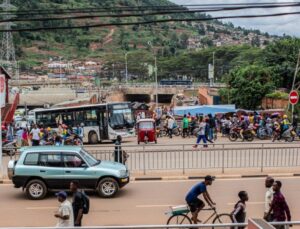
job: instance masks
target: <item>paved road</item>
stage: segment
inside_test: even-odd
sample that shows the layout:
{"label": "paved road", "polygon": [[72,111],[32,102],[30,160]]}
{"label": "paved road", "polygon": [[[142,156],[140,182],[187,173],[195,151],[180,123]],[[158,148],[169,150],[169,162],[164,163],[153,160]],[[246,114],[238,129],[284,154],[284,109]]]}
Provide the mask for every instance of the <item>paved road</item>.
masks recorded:
{"label": "paved road", "polygon": [[[84,225],[89,226],[106,225],[151,224],[166,224],[167,218],[164,213],[168,210],[168,206],[184,204],[184,197],[186,193],[193,184],[198,181],[151,181],[135,182],[130,184],[122,190],[116,198],[112,199],[103,199],[91,194],[91,210],[89,215],[85,216],[84,221]],[[44,200],[40,201],[33,201],[27,200],[19,189],[15,189],[10,185],[0,185],[0,201],[1,205],[0,212],[1,219],[0,223],[0,227],[13,226],[51,226],[55,225],[56,221],[53,216],[58,204],[55,198],[51,195]],[[241,190],[245,190],[249,192],[250,200],[247,206],[247,214],[251,217],[260,217],[263,213],[264,189],[264,179],[257,178],[253,179],[231,179],[217,180],[212,187],[209,187],[209,191],[216,203],[220,212],[230,212],[234,204],[237,200],[237,193]],[[300,204],[299,199],[300,191],[299,186],[300,178],[282,178],[283,186],[283,190],[291,209],[293,220],[300,220]]]}

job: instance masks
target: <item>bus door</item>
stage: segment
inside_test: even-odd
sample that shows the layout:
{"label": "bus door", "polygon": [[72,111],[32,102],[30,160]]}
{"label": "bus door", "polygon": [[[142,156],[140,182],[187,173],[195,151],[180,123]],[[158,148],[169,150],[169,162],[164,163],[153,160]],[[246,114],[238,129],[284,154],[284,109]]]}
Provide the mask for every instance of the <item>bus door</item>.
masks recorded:
{"label": "bus door", "polygon": [[99,123],[100,139],[103,140],[107,140],[108,138],[108,121],[107,112],[104,110],[99,110],[98,116],[99,118]]}

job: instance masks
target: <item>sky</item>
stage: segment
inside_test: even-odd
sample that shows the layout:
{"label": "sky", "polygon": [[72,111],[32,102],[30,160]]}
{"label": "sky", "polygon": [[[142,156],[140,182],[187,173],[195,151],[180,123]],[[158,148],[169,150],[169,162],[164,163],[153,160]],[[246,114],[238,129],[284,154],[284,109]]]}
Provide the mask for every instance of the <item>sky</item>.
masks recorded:
{"label": "sky", "polygon": [[[235,19],[229,19],[223,21],[230,21],[236,26],[240,26],[249,29],[258,29],[264,32],[276,35],[282,35],[284,34],[293,36],[300,37],[300,14],[298,15],[291,15],[276,17],[261,18]],[[295,2],[300,3],[300,0],[263,0],[261,1],[255,0],[196,0],[170,0],[177,4],[185,5],[190,4],[212,4],[227,3],[225,4],[234,3],[257,3],[268,2],[272,3],[277,2]],[[283,7],[285,8],[269,9],[251,9],[236,11],[219,12],[213,13],[209,13],[213,16],[236,15],[255,14],[267,14],[287,12],[291,12],[300,11],[300,7]]]}

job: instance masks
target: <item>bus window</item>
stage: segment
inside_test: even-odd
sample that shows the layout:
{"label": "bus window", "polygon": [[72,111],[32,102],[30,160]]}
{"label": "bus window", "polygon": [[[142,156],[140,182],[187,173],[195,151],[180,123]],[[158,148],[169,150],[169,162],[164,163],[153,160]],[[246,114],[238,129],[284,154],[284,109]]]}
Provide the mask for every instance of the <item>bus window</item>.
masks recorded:
{"label": "bus window", "polygon": [[86,118],[85,125],[88,126],[96,126],[98,125],[97,121],[98,121],[97,117],[97,113],[96,110],[86,110],[85,113]]}
{"label": "bus window", "polygon": [[67,126],[71,125],[72,126],[74,121],[73,116],[73,112],[65,112],[67,113],[62,113],[62,116],[63,124],[66,124]]}

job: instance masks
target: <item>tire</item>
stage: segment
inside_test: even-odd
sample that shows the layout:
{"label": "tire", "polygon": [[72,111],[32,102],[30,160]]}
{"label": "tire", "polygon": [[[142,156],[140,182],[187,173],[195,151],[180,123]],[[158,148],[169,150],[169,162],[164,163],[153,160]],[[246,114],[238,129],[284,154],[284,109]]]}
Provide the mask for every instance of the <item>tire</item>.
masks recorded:
{"label": "tire", "polygon": [[44,199],[48,191],[46,186],[44,182],[38,179],[34,179],[34,180],[29,181],[26,186],[26,197],[27,195],[28,199],[35,200],[39,200]]}
{"label": "tire", "polygon": [[89,143],[92,144],[96,144],[100,141],[98,141],[98,137],[96,133],[95,132],[91,132],[89,135]]}
{"label": "tire", "polygon": [[248,134],[245,138],[248,142],[252,142],[254,139],[254,138],[253,134]]}
{"label": "tire", "polygon": [[160,130],[160,136],[163,137],[167,136],[167,132],[164,130]]}
{"label": "tire", "polygon": [[181,131],[177,128],[173,130],[173,134],[176,136],[180,136],[181,135]]}
{"label": "tire", "polygon": [[167,225],[173,225],[188,224],[192,224],[192,222],[190,218],[186,215],[182,214],[177,214],[179,215],[174,215],[169,218],[167,222]]}
{"label": "tire", "polygon": [[119,186],[116,180],[112,178],[104,178],[98,182],[97,191],[99,195],[100,196],[104,198],[110,198],[114,197],[119,190]]}
{"label": "tire", "polygon": [[235,133],[230,133],[229,136],[229,140],[233,142],[237,141],[238,137],[239,136]]}
{"label": "tire", "polygon": [[285,139],[287,140],[285,141],[289,142],[293,142],[294,141],[294,137],[293,136],[291,136]]}
{"label": "tire", "polygon": [[229,214],[219,214],[221,215],[217,215],[214,219],[212,223],[215,224],[222,224],[233,223],[233,220],[231,215]]}

